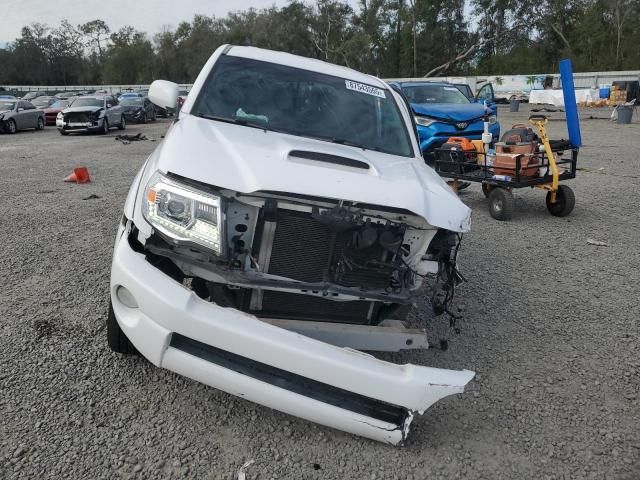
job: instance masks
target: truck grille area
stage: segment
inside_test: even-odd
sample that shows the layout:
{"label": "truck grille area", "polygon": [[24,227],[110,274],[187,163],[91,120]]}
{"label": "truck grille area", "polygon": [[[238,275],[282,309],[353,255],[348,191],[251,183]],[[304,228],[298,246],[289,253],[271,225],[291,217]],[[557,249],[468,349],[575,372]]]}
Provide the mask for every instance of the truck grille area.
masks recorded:
{"label": "truck grille area", "polygon": [[[274,219],[275,225],[268,266],[265,270],[269,274],[310,283],[327,283],[358,289],[364,294],[369,290],[387,292],[400,290],[396,266],[404,232],[397,226],[360,221],[349,224],[340,220],[339,213],[324,214],[278,209]],[[318,296],[274,291],[264,289],[260,306],[253,303],[252,313],[265,317],[290,318],[364,324],[376,324],[382,303],[362,300],[336,301]],[[258,256],[264,240],[259,233],[254,240],[254,254]],[[264,230],[264,217],[259,222],[257,232]]]}
{"label": "truck grille area", "polygon": [[268,273],[308,282],[321,282],[327,278],[334,233],[326,226],[313,220],[308,213],[280,210],[278,214]]}
{"label": "truck grille area", "polygon": [[[380,263],[388,260],[394,255],[377,243],[363,248],[355,248],[354,231],[335,232],[328,226],[315,219],[311,214],[279,209],[268,273],[308,282],[329,282],[348,287],[359,287],[364,290],[390,288],[393,281],[392,269],[380,267]],[[381,231],[383,226],[376,229]]]}

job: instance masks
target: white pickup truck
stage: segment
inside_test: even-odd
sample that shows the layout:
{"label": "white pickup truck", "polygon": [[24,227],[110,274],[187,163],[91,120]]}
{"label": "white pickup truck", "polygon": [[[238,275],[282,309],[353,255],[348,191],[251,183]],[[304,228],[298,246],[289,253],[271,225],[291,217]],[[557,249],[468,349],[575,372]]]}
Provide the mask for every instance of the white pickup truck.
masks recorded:
{"label": "white pickup truck", "polygon": [[[456,261],[462,233],[470,228],[470,211],[422,159],[412,118],[401,95],[379,79],[342,67],[293,55],[249,47],[223,46],[216,50],[202,70],[167,135],[137,174],[127,198],[115,245],[110,284],[111,302],[108,320],[109,347],[120,353],[140,353],[154,364],[254,402],[325,425],[395,445],[406,439],[412,419],[443,397],[462,392],[475,373],[385,362],[365,352],[428,347],[423,328],[409,328],[402,322],[410,306],[430,288],[435,309],[442,312],[457,281]],[[162,108],[173,108],[178,95],[177,84],[156,80],[149,89],[150,100]]]}

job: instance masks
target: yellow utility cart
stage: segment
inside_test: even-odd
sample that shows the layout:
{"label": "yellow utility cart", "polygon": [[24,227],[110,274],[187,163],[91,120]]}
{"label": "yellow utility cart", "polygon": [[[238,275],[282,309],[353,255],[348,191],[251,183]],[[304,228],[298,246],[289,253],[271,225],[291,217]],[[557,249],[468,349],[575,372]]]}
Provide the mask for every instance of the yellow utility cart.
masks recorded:
{"label": "yellow utility cart", "polygon": [[526,187],[546,190],[546,207],[553,216],[562,217],[569,215],[575,206],[575,198],[573,190],[560,182],[575,178],[577,168],[578,148],[572,147],[570,142],[565,140],[549,140],[546,130],[547,118],[543,115],[531,115],[528,120],[537,130],[538,138],[537,147],[532,152],[510,155],[511,164],[493,164],[499,158],[499,154],[491,155],[480,152],[472,152],[460,150],[438,149],[435,162],[435,169],[443,177],[452,179],[451,185],[456,191],[458,181],[480,182],[484,193],[489,202],[489,212],[495,220],[510,220],[514,212],[514,203],[513,190]]}

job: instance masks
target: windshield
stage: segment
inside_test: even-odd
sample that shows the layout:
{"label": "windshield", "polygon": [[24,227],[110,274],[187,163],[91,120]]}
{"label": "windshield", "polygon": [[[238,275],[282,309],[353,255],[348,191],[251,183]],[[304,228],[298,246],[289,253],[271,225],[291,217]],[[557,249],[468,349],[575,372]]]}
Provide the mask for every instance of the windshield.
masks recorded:
{"label": "windshield", "polygon": [[78,98],[71,103],[70,106],[75,107],[82,107],[86,106],[97,107],[103,107],[104,101],[98,98]]}
{"label": "windshield", "polygon": [[412,156],[412,150],[409,136],[399,110],[390,91],[328,75],[266,62],[225,55],[219,59],[200,92],[193,113],[199,116],[250,125],[299,136],[315,138],[403,156]]}
{"label": "windshield", "polygon": [[62,109],[66,108],[69,104],[69,101],[67,100],[61,100],[57,101],[50,106],[50,108],[55,108]]}
{"label": "windshield", "polygon": [[14,110],[15,102],[4,102],[0,101],[0,111]]}
{"label": "windshield", "polygon": [[38,107],[39,106],[48,106],[50,102],[50,99],[46,98],[42,99],[38,98],[36,99],[35,99],[31,102],[34,106]]}
{"label": "windshield", "polygon": [[410,103],[425,104],[468,104],[472,102],[454,86],[436,85],[412,85],[410,86],[403,86],[402,89]]}
{"label": "windshield", "polygon": [[125,106],[138,105],[143,105],[144,101],[144,99],[140,97],[125,97],[120,100],[121,105]]}

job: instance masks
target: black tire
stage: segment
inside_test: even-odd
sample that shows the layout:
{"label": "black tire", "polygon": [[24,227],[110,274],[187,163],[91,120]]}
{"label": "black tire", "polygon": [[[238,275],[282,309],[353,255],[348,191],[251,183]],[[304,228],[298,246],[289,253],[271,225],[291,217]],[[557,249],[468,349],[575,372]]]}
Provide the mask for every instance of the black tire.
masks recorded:
{"label": "black tire", "polygon": [[118,324],[115,316],[111,302],[110,301],[107,320],[107,340],[109,348],[113,351],[121,354],[130,355],[139,355],[139,353],[135,347],[126,336]]}
{"label": "black tire", "polygon": [[39,130],[43,130],[45,127],[45,123],[43,118],[39,116],[36,129]]}
{"label": "black tire", "polygon": [[60,134],[64,136],[67,136],[69,133],[63,129],[59,129]]}
{"label": "black tire", "polygon": [[109,124],[107,119],[106,116],[103,120],[103,125],[101,133],[106,135],[107,134],[109,133]]}
{"label": "black tire", "polygon": [[514,199],[512,193],[503,188],[496,187],[492,189],[489,195],[489,211],[491,216],[495,219],[501,221],[508,221],[513,217],[514,207]]}
{"label": "black tire", "polygon": [[118,124],[118,129],[121,130],[125,130],[126,128],[126,121],[124,116],[121,116],[121,121],[119,125]]}
{"label": "black tire", "polygon": [[575,207],[575,195],[572,189],[565,185],[560,185],[556,194],[556,204],[551,204],[551,192],[548,192],[546,198],[546,206],[551,215],[558,217],[564,217],[569,215]]}
{"label": "black tire", "polygon": [[13,119],[9,119],[6,125],[6,131],[10,134],[15,134],[17,131],[17,127],[15,122]]}
{"label": "black tire", "polygon": [[488,198],[490,194],[491,190],[495,187],[493,187],[486,183],[482,183],[482,191],[485,197]]}

